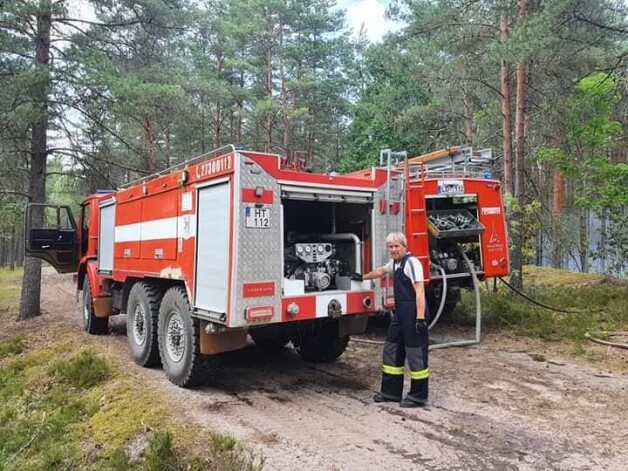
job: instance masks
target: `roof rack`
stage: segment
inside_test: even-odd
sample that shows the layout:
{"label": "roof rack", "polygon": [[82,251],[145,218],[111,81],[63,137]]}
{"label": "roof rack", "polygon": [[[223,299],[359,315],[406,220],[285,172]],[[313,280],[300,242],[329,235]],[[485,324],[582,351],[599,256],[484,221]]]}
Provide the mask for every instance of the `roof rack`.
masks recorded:
{"label": "roof rack", "polygon": [[482,177],[486,178],[487,173],[492,173],[493,169],[494,159],[491,149],[474,149],[470,147],[453,146],[448,148],[439,150],[431,153],[408,159],[407,163],[409,167],[410,178],[418,178],[423,177],[427,178],[442,177]]}
{"label": "roof rack", "polygon": [[124,189],[136,184],[143,183],[173,172],[199,162],[223,155],[236,152],[236,148],[233,144],[229,144],[195,157],[191,158],[180,163],[169,167],[163,170],[137,179],[126,183],[119,188]]}

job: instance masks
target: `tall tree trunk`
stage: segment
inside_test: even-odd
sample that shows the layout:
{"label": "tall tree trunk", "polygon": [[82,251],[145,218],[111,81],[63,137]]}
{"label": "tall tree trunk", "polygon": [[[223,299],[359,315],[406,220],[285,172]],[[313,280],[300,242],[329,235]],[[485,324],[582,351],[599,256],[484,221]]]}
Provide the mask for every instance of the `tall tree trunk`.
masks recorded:
{"label": "tall tree trunk", "polygon": [[463,92],[464,93],[463,100],[464,113],[465,133],[466,140],[469,145],[473,145],[473,117],[472,96],[468,90],[464,89]]}
{"label": "tall tree trunk", "polygon": [[[215,149],[219,149],[221,142],[221,137],[223,118],[223,113],[220,99],[217,100],[215,116],[214,117],[214,124],[213,147]],[[223,68],[224,58],[221,52],[217,53],[215,70],[218,77],[221,77]]]}
{"label": "tall tree trunk", "polygon": [[[267,100],[272,100],[273,96],[272,52],[270,44],[269,44],[265,52],[266,60],[266,88],[265,92]],[[264,118],[265,144],[265,152],[272,152],[273,143],[272,138],[273,118],[270,110],[267,110]]]}
{"label": "tall tree trunk", "polygon": [[11,242],[8,248],[10,252],[9,255],[9,268],[12,272],[15,268],[16,262],[17,248],[17,244],[18,232],[17,225],[14,225],[11,231],[12,233],[12,237]]}
{"label": "tall tree trunk", "polygon": [[[51,82],[49,67],[50,57],[51,24],[52,20],[51,5],[49,1],[42,1],[36,17],[37,28],[35,40],[35,65],[37,72],[37,80],[33,83],[31,91],[33,103],[38,109],[38,113],[32,125],[30,166],[29,173],[29,189],[30,201],[34,203],[45,203],[45,192],[47,155],[48,101],[47,95]],[[18,320],[23,320],[41,315],[40,299],[41,281],[41,259],[29,257],[25,260],[20,306]],[[43,211],[34,215],[33,224],[42,225],[44,216]]]}
{"label": "tall tree trunk", "polygon": [[17,238],[17,227],[14,225],[11,229],[11,238],[8,242],[7,247],[9,259],[9,270],[15,270],[15,241]]}
{"label": "tall tree trunk", "polygon": [[[515,149],[515,189],[514,193],[517,203],[517,209],[513,215],[513,219],[517,222],[516,227],[512,234],[513,238],[513,249],[511,258],[513,273],[512,282],[515,287],[521,289],[523,285],[523,248],[525,241],[525,221],[524,217],[525,195],[525,132],[526,128],[525,98],[526,69],[524,63],[520,61],[516,66],[516,102],[515,125],[516,144]],[[519,0],[519,23],[525,23],[527,15],[527,0]]]}
{"label": "tall tree trunk", "polygon": [[[236,131],[235,135],[237,144],[242,144],[242,130],[243,124],[244,104],[244,100],[238,98],[237,109]],[[244,90],[245,86],[244,74],[242,71],[240,74],[240,78],[239,82],[241,90]]]}
{"label": "tall tree trunk", "polygon": [[579,222],[579,226],[580,264],[580,268],[582,273],[588,273],[589,269],[588,259],[589,251],[589,239],[588,235],[589,217],[589,212],[587,209],[583,209],[580,211]]}
{"label": "tall tree trunk", "polygon": [[562,268],[562,262],[563,254],[561,240],[562,212],[563,202],[563,180],[561,170],[555,169],[553,173],[553,179],[552,186],[553,190],[552,197],[552,249],[551,264],[553,268]]}
{"label": "tall tree trunk", "polygon": [[152,124],[150,119],[147,115],[141,123],[144,130],[147,149],[145,156],[146,169],[151,173],[155,172],[157,168],[156,163],[156,139]]}
{"label": "tall tree trunk", "polygon": [[[282,57],[280,55],[280,70],[281,92],[281,98],[283,121],[283,140],[282,145],[284,153],[289,159],[292,158],[290,129],[291,125],[289,116],[288,103],[288,97],[286,83],[285,65]],[[280,24],[280,51],[283,47],[283,26]]]}
{"label": "tall tree trunk", "polygon": [[[502,119],[503,143],[503,174],[505,193],[514,194],[513,176],[512,167],[512,136],[511,113],[511,94],[509,80],[509,68],[505,60],[502,60],[500,70],[500,84]],[[500,24],[500,35],[504,40],[508,34],[509,20],[508,13],[504,10],[501,15]]]}

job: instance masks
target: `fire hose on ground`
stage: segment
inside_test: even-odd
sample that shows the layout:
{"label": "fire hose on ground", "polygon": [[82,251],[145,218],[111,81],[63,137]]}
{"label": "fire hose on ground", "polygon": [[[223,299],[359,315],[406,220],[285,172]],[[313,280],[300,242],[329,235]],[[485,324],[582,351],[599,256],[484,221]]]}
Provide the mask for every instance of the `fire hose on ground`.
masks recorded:
{"label": "fire hose on ground", "polygon": [[[586,312],[602,312],[604,309],[599,309],[595,311],[590,311],[568,310],[552,307],[541,303],[527,296],[523,293],[512,286],[502,278],[499,278],[501,282],[505,284],[508,288],[528,301],[543,308],[557,312],[567,314],[576,314]],[[628,343],[613,342],[596,337],[589,332],[585,332],[584,337],[593,342],[596,343],[617,348],[628,349]],[[607,337],[628,336],[628,332],[614,331],[616,332],[594,332],[593,334],[601,335]]]}

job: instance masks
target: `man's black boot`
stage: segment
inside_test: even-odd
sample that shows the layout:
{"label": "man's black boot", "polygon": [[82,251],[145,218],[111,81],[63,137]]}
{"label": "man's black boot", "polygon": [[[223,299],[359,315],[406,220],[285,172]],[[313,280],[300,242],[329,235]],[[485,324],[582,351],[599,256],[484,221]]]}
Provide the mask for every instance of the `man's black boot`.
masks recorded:
{"label": "man's black boot", "polygon": [[390,399],[386,397],[385,397],[380,393],[376,393],[373,398],[374,403],[393,402],[398,402],[402,399],[401,398],[395,399]]}
{"label": "man's black boot", "polygon": [[407,398],[404,398],[400,403],[400,407],[405,408],[410,408],[425,407],[425,402],[417,402]]}

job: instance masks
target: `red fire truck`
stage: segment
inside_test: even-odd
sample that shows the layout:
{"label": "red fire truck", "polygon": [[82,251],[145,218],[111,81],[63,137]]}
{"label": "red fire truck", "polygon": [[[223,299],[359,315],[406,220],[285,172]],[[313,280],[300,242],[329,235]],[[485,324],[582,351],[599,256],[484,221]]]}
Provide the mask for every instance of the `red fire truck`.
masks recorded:
{"label": "red fire truck", "polygon": [[396,153],[382,151],[382,166],[344,175],[311,173],[300,159],[295,163],[276,155],[241,150],[229,145],[113,191],[99,192],[83,200],[77,225],[68,206],[28,205],[26,217],[26,254],[42,258],[63,273],[74,272],[81,297],[84,329],[91,334],[107,334],[109,317],[125,312],[130,350],[134,361],[143,366],[162,365],[170,381],[185,388],[206,381],[218,353],[245,347],[248,334],[261,349],[273,350],[292,342],[304,359],[316,362],[333,361],[343,353],[351,335],[364,332],[369,315],[393,309],[394,301],[389,280],[376,283],[355,281],[351,275],[366,272],[387,262],[386,233],[405,230],[411,251],[420,259],[429,278],[428,295],[432,310],[439,313],[458,302],[458,290],[484,278],[505,275],[509,270],[507,243],[500,183],[489,174],[474,174],[472,149],[452,148],[443,153],[395,162]]}

